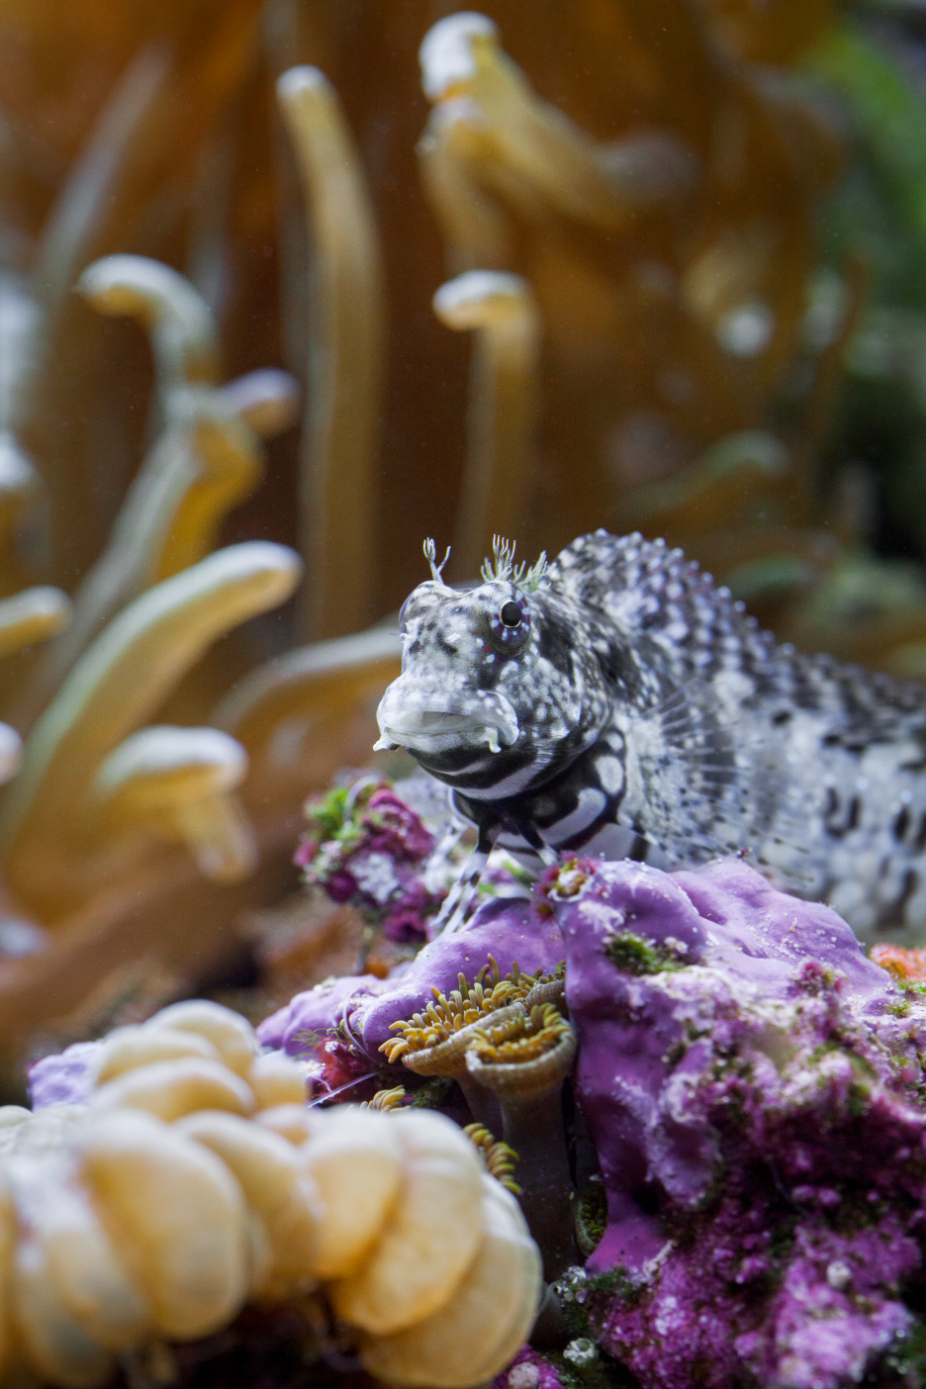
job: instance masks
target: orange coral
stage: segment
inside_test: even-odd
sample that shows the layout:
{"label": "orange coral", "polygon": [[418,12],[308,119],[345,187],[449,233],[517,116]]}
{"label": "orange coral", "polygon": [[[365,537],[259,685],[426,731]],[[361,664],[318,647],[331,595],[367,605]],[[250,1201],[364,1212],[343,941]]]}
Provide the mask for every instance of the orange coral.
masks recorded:
{"label": "orange coral", "polygon": [[918,948],[906,948],[891,944],[884,943],[873,946],[870,952],[871,959],[899,980],[913,982],[926,982],[926,947]]}

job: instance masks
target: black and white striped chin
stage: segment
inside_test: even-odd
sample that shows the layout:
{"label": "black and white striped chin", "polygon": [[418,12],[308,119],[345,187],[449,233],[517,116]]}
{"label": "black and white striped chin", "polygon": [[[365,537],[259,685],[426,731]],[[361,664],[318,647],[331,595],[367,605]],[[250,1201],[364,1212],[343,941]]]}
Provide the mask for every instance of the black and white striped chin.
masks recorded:
{"label": "black and white striped chin", "polygon": [[414,755],[425,757],[471,749],[496,753],[513,744],[519,735],[517,716],[508,700],[496,694],[481,693],[471,708],[423,707],[404,698],[401,690],[394,693],[401,682],[397,680],[387,691],[377,712],[381,736],[375,748],[402,747]]}

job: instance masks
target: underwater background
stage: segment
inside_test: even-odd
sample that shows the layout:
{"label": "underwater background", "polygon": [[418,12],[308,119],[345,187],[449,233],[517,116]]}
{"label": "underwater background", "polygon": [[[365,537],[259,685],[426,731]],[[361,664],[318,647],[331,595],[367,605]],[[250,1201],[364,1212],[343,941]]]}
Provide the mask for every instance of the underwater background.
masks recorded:
{"label": "underwater background", "polygon": [[[224,1157],[251,1143],[293,1186],[285,1148],[318,1140],[386,1191],[431,1144],[457,1162],[458,1225],[496,1220],[497,1267],[518,1293],[481,1380],[515,1356],[498,1389],[643,1384],[644,1389],[923,1383],[922,984],[926,930],[885,933],[867,960],[828,908],[795,907],[796,963],[771,949],[758,985],[739,960],[759,911],[787,918],[781,899],[728,864],[711,890],[722,916],[722,950],[694,873],[680,887],[598,871],[611,915],[663,893],[685,927],[595,960],[579,928],[585,881],[545,884],[547,935],[525,946],[521,909],[490,902],[501,936],[409,987],[390,1013],[391,974],[413,980],[425,917],[450,880],[424,874],[443,815],[401,752],[376,752],[376,707],[400,667],[397,613],[423,577],[422,540],[450,549],[446,577],[456,585],[476,580],[495,534],[517,541],[519,559],[553,556],[584,531],[638,532],[683,548],[781,641],[900,678],[926,682],[926,10],[918,0],[502,0],[461,14],[443,0],[0,0],[0,1088],[11,1133],[25,1113],[27,1068],[35,1107],[91,1103],[94,1083],[177,1057],[230,1069],[197,1080],[196,1101],[144,1100],[158,1120]],[[315,1319],[303,1362],[305,1323],[264,1303],[305,1293],[280,1253],[185,1322],[181,1297],[159,1314],[158,1334],[187,1348],[137,1351],[140,1321],[93,1331],[128,1385],[372,1383],[356,1358],[357,1345]],[[552,1102],[509,1118],[461,1099],[460,1071],[423,1070],[410,1099],[382,1082],[419,1035],[474,1024],[469,988],[523,1009],[517,1063],[558,1051]],[[480,1163],[508,1194],[517,1187],[539,1254],[510,1195],[485,1197],[469,1148],[408,1121],[405,1140],[260,1116],[303,1095],[307,1067],[323,1095],[478,1119]],[[602,1080],[601,997],[663,1012],[645,1085],[654,1123],[615,1136],[610,1107],[637,1076]],[[363,1362],[383,1383],[437,1385],[451,1351],[406,1351],[365,1303],[370,1288],[330,1294],[345,1323],[364,1328]],[[50,1350],[37,1331],[24,1356],[37,1381],[91,1386],[117,1372],[96,1346]],[[560,1290],[568,1331],[520,1352],[544,1261],[548,1283],[591,1258]],[[103,1117],[73,1170],[91,1184],[113,1145],[156,1141]],[[399,884],[386,910],[359,872],[370,855],[389,855]],[[444,1243],[421,1280],[450,1280],[474,1256]],[[52,1119],[23,1141],[20,1162],[64,1142]],[[511,864],[486,879],[486,896],[526,899]],[[568,1134],[569,1158],[531,1155],[529,1133]],[[579,1203],[581,1236],[555,1226],[557,1201]],[[840,934],[834,960],[818,967],[811,937]],[[323,1284],[349,1276],[334,1256],[313,1254]],[[195,1117],[227,1109],[259,1140]],[[99,1042],[112,1028],[145,1029],[137,1043]],[[844,996],[829,965],[847,970],[862,993]],[[220,1012],[170,1015],[194,996]],[[625,1231],[642,1231],[639,1280]],[[625,1191],[622,1161],[650,1165]],[[700,1127],[695,1155],[672,1125]]]}

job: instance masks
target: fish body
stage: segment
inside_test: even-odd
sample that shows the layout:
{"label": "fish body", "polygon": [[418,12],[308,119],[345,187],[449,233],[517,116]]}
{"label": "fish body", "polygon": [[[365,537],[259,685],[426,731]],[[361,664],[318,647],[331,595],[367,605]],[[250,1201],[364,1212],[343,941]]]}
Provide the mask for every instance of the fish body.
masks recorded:
{"label": "fish body", "polygon": [[514,569],[512,554],[500,549],[479,587],[459,591],[443,584],[439,572],[412,592],[402,609],[403,673],[388,689],[378,711],[383,746],[405,746],[425,770],[450,786],[456,812],[480,831],[475,872],[493,844],[550,862],[565,852],[643,857],[667,866],[692,866],[722,853],[743,852],[779,886],[835,906],[863,936],[915,936],[926,924],[926,689],[780,645],[696,564],[660,542],[599,531],[573,541],[547,568]]}

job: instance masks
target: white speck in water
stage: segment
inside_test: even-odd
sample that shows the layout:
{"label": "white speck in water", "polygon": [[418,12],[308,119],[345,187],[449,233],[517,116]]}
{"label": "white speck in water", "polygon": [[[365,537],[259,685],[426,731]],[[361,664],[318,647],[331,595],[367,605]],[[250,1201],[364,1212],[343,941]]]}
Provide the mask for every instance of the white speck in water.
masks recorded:
{"label": "white speck in water", "polygon": [[731,355],[747,358],[760,354],[770,343],[774,330],[774,317],[769,307],[758,301],[744,304],[724,315],[716,325],[716,335],[719,342]]}

